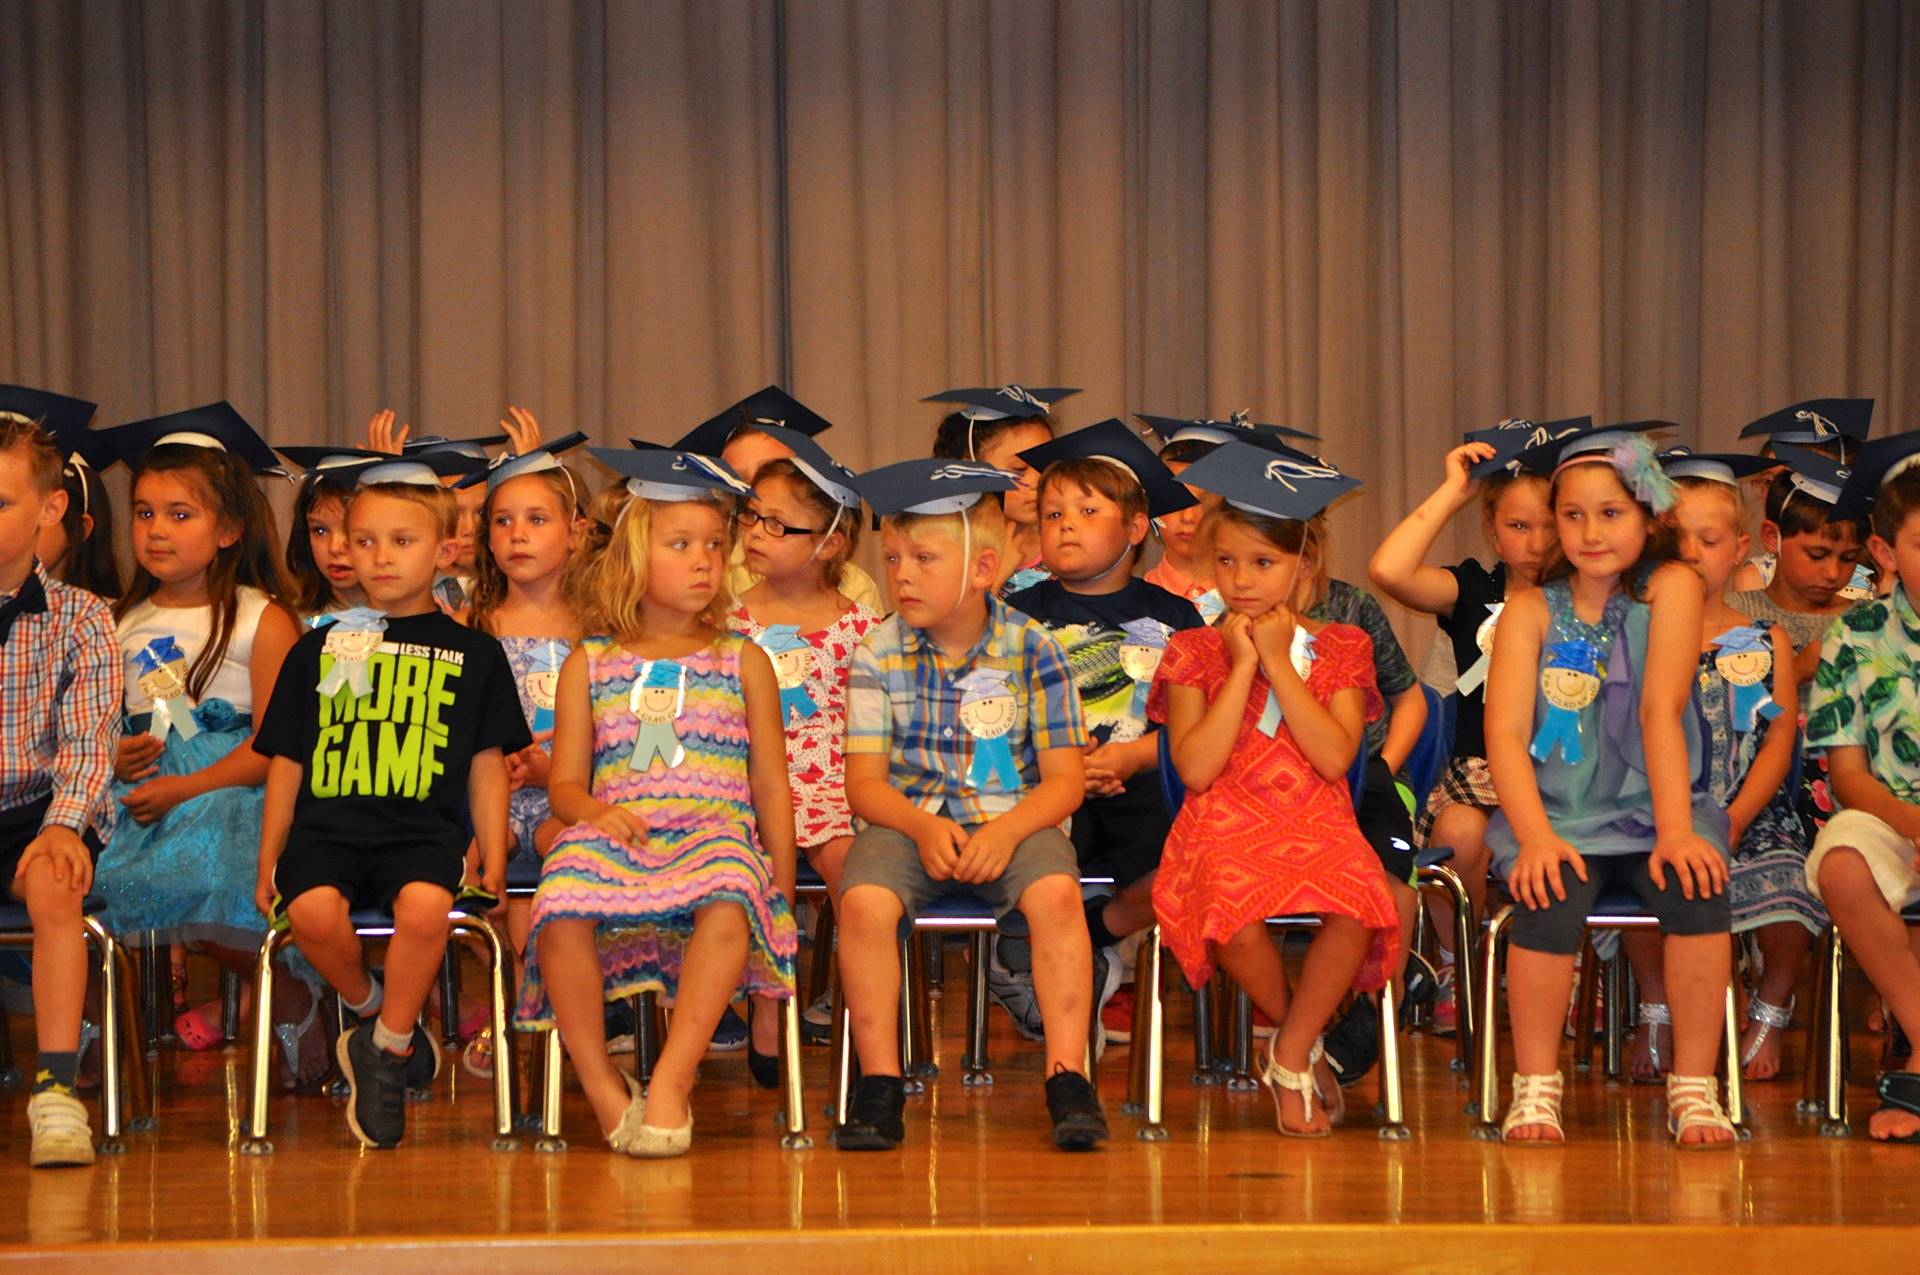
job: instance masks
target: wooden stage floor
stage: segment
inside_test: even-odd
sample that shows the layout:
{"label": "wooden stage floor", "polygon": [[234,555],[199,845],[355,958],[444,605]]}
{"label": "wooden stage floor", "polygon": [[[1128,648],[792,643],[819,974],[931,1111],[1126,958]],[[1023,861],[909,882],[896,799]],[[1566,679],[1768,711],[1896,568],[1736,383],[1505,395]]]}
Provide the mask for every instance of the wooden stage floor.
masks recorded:
{"label": "wooden stage floor", "polygon": [[[244,1089],[241,1053],[162,1054],[158,1128],[87,1170],[29,1172],[23,1097],[7,1094],[0,1155],[0,1269],[96,1269],[107,1245],[120,1272],[196,1272],[381,1268],[412,1272],[537,1266],[571,1270],[780,1270],[1024,1268],[1129,1271],[1201,1264],[1220,1272],[1291,1263],[1312,1271],[1531,1271],[1593,1268],[1866,1270],[1911,1268],[1920,1203],[1920,1147],[1874,1146],[1863,1136],[1867,1091],[1853,1091],[1857,1136],[1825,1141],[1794,1111],[1797,1083],[1752,1086],[1754,1139],[1729,1154],[1678,1154],[1663,1133],[1660,1090],[1573,1080],[1565,1150],[1516,1150],[1471,1140],[1447,1041],[1409,1037],[1409,1142],[1379,1143],[1373,1133],[1370,1080],[1354,1091],[1350,1121],[1326,1142],[1281,1139],[1266,1095],[1190,1086],[1185,1007],[1175,1001],[1167,1111],[1171,1142],[1143,1145],[1122,1113],[1125,1047],[1110,1052],[1099,1079],[1116,1139],[1100,1154],[1065,1156],[1048,1147],[1036,1052],[994,1011],[995,1086],[974,1092],[960,1086],[963,954],[955,948],[938,1011],[941,1078],[908,1106],[909,1143],[896,1155],[841,1155],[819,1134],[815,1150],[784,1153],[776,1142],[776,1095],[749,1088],[742,1055],[710,1057],[695,1099],[698,1123],[691,1157],[655,1163],[616,1159],[595,1139],[584,1099],[570,1093],[566,1116],[573,1149],[557,1155],[489,1150],[489,1091],[454,1068],[431,1102],[413,1106],[407,1145],[391,1154],[359,1151],[335,1102],[321,1096],[275,1100],[273,1157],[242,1157],[234,1149]],[[810,1048],[805,1062],[812,1114],[826,1095],[828,1053]],[[20,1049],[30,1051],[30,1023],[16,1019]],[[1861,1038],[1856,1059],[1876,1057],[1877,1041]],[[1799,1029],[1788,1060],[1798,1075]]]}

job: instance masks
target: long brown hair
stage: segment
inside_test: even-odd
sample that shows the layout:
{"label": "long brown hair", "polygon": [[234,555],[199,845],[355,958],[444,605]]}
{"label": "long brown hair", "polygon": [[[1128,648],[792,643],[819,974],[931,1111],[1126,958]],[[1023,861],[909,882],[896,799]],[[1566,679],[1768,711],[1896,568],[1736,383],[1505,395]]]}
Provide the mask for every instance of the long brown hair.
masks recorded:
{"label": "long brown hair", "polygon": [[[285,605],[287,589],[283,568],[275,549],[276,532],[273,514],[252,473],[241,460],[227,452],[195,445],[173,443],[156,446],[131,464],[133,488],[146,473],[181,474],[198,489],[216,520],[238,532],[234,545],[219,549],[206,571],[206,587],[214,618],[207,643],[189,668],[187,683],[188,694],[197,700],[225,658],[237,617],[240,587],[251,587],[262,591],[271,601]],[[128,588],[114,606],[115,619],[121,619],[156,592],[159,582],[136,561]]]}
{"label": "long brown hair", "polygon": [[[494,499],[499,487],[491,487],[483,504],[474,540],[474,585],[468,622],[471,627],[491,634],[494,613],[505,602],[509,583],[490,549],[490,529]],[[568,518],[576,523],[586,514],[580,502],[581,485],[563,465],[558,467],[515,477],[541,477],[552,488]],[[563,569],[563,582],[572,565],[572,558],[580,556],[577,550]]]}
{"label": "long brown hair", "polygon": [[818,559],[825,568],[825,579],[830,586],[839,587],[846,566],[857,547],[860,533],[861,514],[859,509],[846,510],[809,479],[790,459],[780,458],[766,463],[758,472],[752,486],[756,488],[770,479],[779,479],[787,483],[800,503],[804,505],[823,529],[836,525],[843,538],[842,547],[834,554]]}
{"label": "long brown hair", "polygon": [[301,482],[293,509],[286,544],[285,558],[289,579],[290,599],[298,616],[303,619],[331,610],[338,600],[333,588],[313,556],[308,519],[314,507],[328,500],[339,502],[343,516],[352,491],[339,481],[319,473],[310,473]]}
{"label": "long brown hair", "polygon": [[[1647,537],[1639,558],[1621,571],[1621,582],[1634,601],[1646,602],[1644,587],[1653,567],[1679,559],[1678,532],[1669,521],[1658,516],[1650,506],[1633,495],[1611,464],[1604,466],[1626,496],[1633,500],[1646,518]],[[1573,576],[1575,569],[1557,538],[1549,549],[1539,576],[1540,583],[1544,584]],[[1556,473],[1551,480],[1548,504],[1556,513],[1560,474]],[[1582,462],[1588,464],[1600,464],[1604,462]]]}

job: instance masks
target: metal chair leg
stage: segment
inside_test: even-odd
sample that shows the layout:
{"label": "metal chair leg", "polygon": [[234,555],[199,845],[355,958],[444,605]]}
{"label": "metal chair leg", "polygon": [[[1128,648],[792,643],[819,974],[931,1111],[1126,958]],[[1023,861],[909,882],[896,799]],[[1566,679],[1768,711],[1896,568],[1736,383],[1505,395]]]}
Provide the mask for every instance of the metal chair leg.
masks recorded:
{"label": "metal chair leg", "polygon": [[801,1065],[802,1043],[798,997],[789,995],[781,1004],[782,1029],[780,1047],[783,1087],[783,1128],[781,1143],[782,1149],[797,1150],[811,1149],[814,1141],[808,1132]]}
{"label": "metal chair leg", "polygon": [[636,998],[633,1008],[636,1029],[635,1058],[636,1077],[644,1084],[650,1083],[667,1031],[664,1012],[657,992],[645,991]]}
{"label": "metal chair leg", "polygon": [[1730,980],[1725,997],[1725,1038],[1727,1113],[1739,1140],[1749,1140],[1753,1134],[1747,1125],[1744,1100],[1744,1080],[1739,1058],[1739,1019],[1734,986]]}
{"label": "metal chair leg", "polygon": [[1601,961],[1587,934],[1583,934],[1580,950],[1580,965],[1573,1010],[1574,1032],[1573,1065],[1576,1072],[1585,1073],[1591,1070],[1594,1048],[1594,1041],[1591,1025],[1598,1002]]}
{"label": "metal chair leg", "polygon": [[1222,1081],[1215,1067],[1215,1027],[1213,1011],[1215,986],[1220,976],[1216,971],[1214,982],[1197,989],[1189,987],[1193,1012],[1194,1068],[1189,1082],[1198,1086],[1216,1086]]}
{"label": "metal chair leg", "polygon": [[991,1086],[994,1080],[990,1067],[988,1014],[989,1000],[987,987],[991,932],[980,929],[971,935],[968,1001],[968,1027],[966,1053],[963,1059],[962,1085],[967,1088]]}
{"label": "metal chair leg", "polygon": [[1796,1115],[1815,1116],[1824,1111],[1825,1053],[1823,1046],[1825,1039],[1827,1004],[1826,956],[1827,932],[1823,931],[1812,946],[1814,950],[1801,1096],[1796,1105]]}
{"label": "metal chair leg", "polygon": [[224,1045],[232,1045],[238,1040],[238,1021],[240,1014],[240,979],[237,972],[222,965],[219,972],[219,983],[222,1007],[222,1036]]}
{"label": "metal chair leg", "polygon": [[819,903],[819,914],[813,940],[813,955],[810,963],[807,993],[807,1004],[812,1004],[828,993],[830,987],[836,931],[835,914],[830,900],[822,898]]}
{"label": "metal chair leg", "polygon": [[1165,1017],[1161,986],[1162,948],[1159,928],[1156,924],[1147,931],[1136,959],[1136,996],[1132,1046],[1134,1070],[1140,1078],[1141,1125],[1136,1134],[1140,1141],[1168,1141],[1169,1135],[1164,1123]]}
{"label": "metal chair leg", "polygon": [[140,989],[146,1030],[145,1049],[149,1055],[156,1055],[171,1016],[164,1012],[170,1005],[170,960],[165,946],[158,943],[155,933],[148,932],[138,937],[141,958],[139,962],[142,976]]}
{"label": "metal chair leg", "polygon": [[[494,1079],[495,1136],[492,1150],[511,1151],[518,1147],[514,1134],[515,1115],[512,1091],[510,1045],[506,1007],[506,946],[497,928],[485,918],[473,917],[453,922],[451,930],[472,942],[483,954],[489,980],[488,990],[490,1026],[495,1044]],[[456,999],[452,1018],[457,1034],[458,1012]],[[451,946],[447,966],[456,963]]]}
{"label": "metal chair leg", "polygon": [[922,945],[923,964],[927,985],[932,993],[937,994],[944,988],[945,936],[941,933],[935,932],[923,938]]}
{"label": "metal chair leg", "polygon": [[1404,1120],[1403,1092],[1399,1045],[1400,1040],[1397,1008],[1392,981],[1388,980],[1379,993],[1381,1092],[1385,1120],[1377,1135],[1381,1140],[1404,1141],[1411,1139],[1411,1133]]}
{"label": "metal chair leg", "polygon": [[98,964],[101,982],[100,1038],[101,1048],[101,1098],[103,1138],[99,1151],[110,1154],[124,1152],[123,1127],[121,1055],[124,1029],[120,1008],[119,966],[116,941],[94,916],[82,916],[82,923]]}
{"label": "metal chair leg", "polygon": [[441,1037],[443,1046],[450,1048],[459,1044],[460,996],[460,975],[457,948],[450,943],[445,951],[439,978],[441,1002]]}
{"label": "metal chair leg", "polygon": [[250,1055],[250,1100],[244,1133],[239,1148],[242,1155],[270,1155],[275,1149],[267,1137],[268,1114],[274,1042],[271,1012],[275,954],[290,937],[290,932],[270,932],[263,940],[257,957],[251,1022],[253,1038]]}
{"label": "metal chair leg", "polygon": [[1628,1006],[1625,952],[1617,952],[1607,964],[1604,973],[1606,1009],[1605,1014],[1605,1056],[1606,1078],[1610,1081],[1618,1081],[1624,1073],[1624,1050],[1625,1018]]}
{"label": "metal chair leg", "polygon": [[1500,954],[1502,942],[1515,917],[1514,907],[1510,904],[1494,916],[1488,928],[1482,955],[1482,992],[1479,1002],[1481,1019],[1478,1042],[1478,1060],[1474,1078],[1478,1092],[1478,1119],[1472,1131],[1474,1138],[1496,1141],[1500,1139],[1497,1064]]}
{"label": "metal chair leg", "polygon": [[853,1037],[850,1012],[845,1003],[841,982],[836,972],[833,984],[833,1053],[832,1102],[827,1112],[837,1128],[846,1122],[854,1062]]}
{"label": "metal chair leg", "polygon": [[119,974],[118,982],[120,1023],[117,1035],[122,1062],[126,1070],[132,1114],[127,1126],[130,1131],[143,1132],[156,1128],[153,1083],[144,1049],[139,1047],[143,1029],[139,1011],[139,995],[133,954],[125,944],[115,942],[114,958]]}
{"label": "metal chair leg", "polygon": [[1474,952],[1477,927],[1471,901],[1462,878],[1449,866],[1442,864],[1420,870],[1427,888],[1441,887],[1449,897],[1454,917],[1455,1001],[1456,1007],[1455,1054],[1452,1066],[1457,1073],[1466,1074],[1472,1070],[1473,1036],[1476,1022],[1474,1000],[1478,990]]}
{"label": "metal chair leg", "polygon": [[1251,1091],[1259,1087],[1252,1071],[1253,1028],[1253,1009],[1250,997],[1236,984],[1233,989],[1231,1054],[1232,1069],[1225,1086],[1231,1091]]}
{"label": "metal chair leg", "polygon": [[1820,1134],[1824,1137],[1850,1137],[1850,1128],[1846,1092],[1849,1059],[1843,997],[1844,943],[1837,929],[1830,927],[1818,976],[1825,982],[1825,996],[1827,1007],[1823,1068],[1825,1088]]}
{"label": "metal chair leg", "polygon": [[567,1150],[567,1143],[561,1135],[561,1113],[564,1063],[562,1039],[557,1028],[550,1028],[543,1033],[545,1062],[543,1070],[541,1113],[541,1134],[535,1143],[536,1150],[545,1153],[555,1153]]}
{"label": "metal chair leg", "polygon": [[[926,934],[917,928],[911,933],[908,945],[907,962],[902,971],[903,985],[910,988],[913,1007],[911,1030],[913,1061],[910,1073],[903,1068],[903,1075],[910,1074],[924,1081],[938,1076],[939,1068],[935,1058],[933,1044],[933,1013],[928,961],[924,954],[927,947]],[[937,945],[938,934],[932,937]]]}

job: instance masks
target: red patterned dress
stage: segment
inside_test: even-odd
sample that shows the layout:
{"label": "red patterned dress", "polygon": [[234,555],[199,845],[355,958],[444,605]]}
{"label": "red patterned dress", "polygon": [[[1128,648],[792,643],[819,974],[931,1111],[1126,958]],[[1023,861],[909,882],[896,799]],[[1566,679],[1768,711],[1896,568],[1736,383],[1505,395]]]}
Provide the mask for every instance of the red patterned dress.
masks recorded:
{"label": "red patterned dress", "polygon": [[[799,636],[811,650],[792,652],[799,659],[771,655],[782,687],[782,712],[795,817],[796,846],[804,850],[853,833],[852,817],[846,800],[844,771],[845,701],[851,661],[865,634],[882,619],[865,606],[856,603],[827,629]],[[759,643],[766,630],[741,605],[729,617],[729,628]]]}
{"label": "red patterned dress", "polygon": [[[1163,939],[1194,987],[1204,984],[1214,972],[1210,943],[1223,942],[1250,923],[1270,916],[1329,913],[1354,917],[1373,930],[1373,941],[1354,985],[1364,991],[1382,986],[1398,945],[1398,918],[1376,855],[1358,830],[1347,783],[1325,780],[1313,769],[1283,721],[1271,739],[1256,727],[1268,699],[1269,683],[1257,670],[1229,762],[1211,788],[1188,794],[1168,837],[1152,896]],[[1359,688],[1365,693],[1365,720],[1372,721],[1385,711],[1374,681],[1371,640],[1357,627],[1332,622],[1316,634],[1307,687],[1323,705],[1342,689]],[[1229,660],[1220,632],[1211,628],[1179,632],[1170,640],[1151,691],[1147,715],[1156,722],[1166,722],[1168,684],[1199,687],[1211,702],[1228,678]]]}

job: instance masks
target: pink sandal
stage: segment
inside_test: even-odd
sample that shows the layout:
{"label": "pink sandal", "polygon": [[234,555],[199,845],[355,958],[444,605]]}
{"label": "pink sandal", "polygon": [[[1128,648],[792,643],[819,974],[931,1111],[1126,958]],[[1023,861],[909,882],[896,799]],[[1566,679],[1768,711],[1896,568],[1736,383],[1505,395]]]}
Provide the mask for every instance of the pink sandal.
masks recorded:
{"label": "pink sandal", "polygon": [[204,1010],[215,1003],[209,1001],[206,1006],[185,1008],[178,1011],[173,1020],[174,1034],[181,1044],[190,1050],[200,1052],[219,1047],[224,1044],[224,1037],[221,1031],[206,1015]]}

